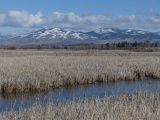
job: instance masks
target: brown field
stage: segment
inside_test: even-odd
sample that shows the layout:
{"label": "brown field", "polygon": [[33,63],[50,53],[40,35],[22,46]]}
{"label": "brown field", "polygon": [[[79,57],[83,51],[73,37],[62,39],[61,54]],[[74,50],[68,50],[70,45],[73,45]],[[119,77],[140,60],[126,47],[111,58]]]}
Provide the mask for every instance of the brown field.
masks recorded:
{"label": "brown field", "polygon": [[4,94],[11,93],[20,93],[37,92],[46,91],[60,87],[65,87],[76,86],[80,84],[87,84],[99,82],[114,82],[120,80],[134,80],[138,78],[144,79],[146,77],[160,78],[160,52],[142,52],[120,51],[113,51],[85,50],[78,51],[64,50],[45,50],[41,51],[33,50],[0,50],[0,92]]}
{"label": "brown field", "polygon": [[150,93],[134,92],[136,93],[130,96],[126,93],[118,96],[115,96],[115,98],[111,98],[107,97],[107,96],[102,99],[97,98],[88,100],[90,99],[80,100],[74,101],[67,104],[61,104],[63,103],[56,104],[50,103],[49,102],[47,106],[43,107],[39,104],[35,104],[33,107],[28,110],[22,109],[20,109],[19,113],[14,111],[0,113],[0,120],[160,120],[160,95],[157,93]]}
{"label": "brown field", "polygon": [[[47,91],[61,87],[67,87],[76,86],[80,84],[89,84],[99,82],[115,82],[121,80],[134,80],[139,78],[143,79],[146,77],[160,78],[160,52],[142,52],[120,51],[115,50],[113,51],[85,50],[76,51],[66,50],[44,50],[40,51],[34,50],[0,50],[0,92],[4,95],[24,93],[33,93],[38,92]],[[37,103],[28,110],[21,108],[18,112],[13,110],[9,111],[5,111],[0,113],[0,120],[76,120],[74,119],[83,120],[87,120],[91,119],[98,120],[160,120],[160,95],[157,93],[147,93],[137,92],[130,96],[127,93],[122,95],[116,96],[113,98],[105,97],[102,99],[97,98],[81,100],[74,101],[66,104],[61,103],[55,104],[50,102],[44,107]]]}

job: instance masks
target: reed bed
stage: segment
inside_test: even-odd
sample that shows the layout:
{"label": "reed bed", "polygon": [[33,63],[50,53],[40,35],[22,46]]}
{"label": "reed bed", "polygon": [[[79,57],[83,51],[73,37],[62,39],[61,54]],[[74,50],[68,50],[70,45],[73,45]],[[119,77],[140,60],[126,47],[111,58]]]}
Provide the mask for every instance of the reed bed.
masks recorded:
{"label": "reed bed", "polygon": [[28,110],[24,109],[20,109],[20,111],[18,112],[13,111],[0,113],[0,119],[3,120],[54,120],[105,120],[160,120],[160,94],[156,93],[148,93],[136,92],[130,96],[128,93],[117,96],[113,98],[105,97],[102,99],[96,98],[73,101],[67,104],[60,103],[56,104],[54,104],[50,102],[44,107],[39,104],[36,104],[33,106]]}
{"label": "reed bed", "polygon": [[160,56],[160,52],[137,52],[125,50],[24,50],[18,49],[20,50],[16,49],[18,50],[0,50],[0,57],[12,57],[29,56],[39,55],[48,56]]}
{"label": "reed bed", "polygon": [[[19,55],[11,56],[5,56],[0,53],[0,92],[4,95],[11,93],[17,94],[22,93],[48,91],[55,88],[64,87],[76,86],[80,84],[87,84],[99,82],[115,82],[121,80],[134,80],[138,78],[143,79],[146,77],[160,78],[160,55],[154,55],[160,53],[153,53],[152,57],[150,52],[147,57],[147,53],[144,53],[144,56],[139,56],[138,53],[131,52],[127,52],[109,51],[107,55],[102,54],[108,52],[99,51],[100,55],[92,54],[92,51],[89,51],[89,57],[87,52],[83,53],[85,51],[78,53],[78,52],[71,54],[67,54],[67,51],[60,53],[64,53],[60,55],[51,55],[51,51],[42,54],[40,50],[40,54],[28,54],[28,50],[24,56],[21,52],[16,53]],[[73,53],[70,50],[69,53]],[[10,54],[16,54],[11,52]]]}

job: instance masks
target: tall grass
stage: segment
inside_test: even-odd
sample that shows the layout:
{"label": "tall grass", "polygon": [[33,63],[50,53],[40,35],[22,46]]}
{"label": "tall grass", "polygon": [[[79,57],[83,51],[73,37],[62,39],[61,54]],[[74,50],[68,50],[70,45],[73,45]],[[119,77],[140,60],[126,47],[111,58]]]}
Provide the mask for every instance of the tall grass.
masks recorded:
{"label": "tall grass", "polygon": [[47,106],[43,107],[39,104],[36,104],[31,108],[28,111],[24,109],[20,109],[19,113],[14,111],[0,113],[0,119],[3,120],[160,120],[160,95],[157,93],[148,93],[136,92],[136,93],[130,96],[128,94],[124,94],[117,96],[115,96],[115,98],[104,97],[103,99],[96,98],[92,99],[79,100],[71,102],[67,104],[61,104],[63,103],[56,104],[50,103],[49,102]]}
{"label": "tall grass", "polygon": [[16,94],[20,93],[35,92],[47,91],[55,88],[67,86],[67,87],[74,86],[81,84],[88,84],[98,82],[114,82],[120,80],[134,80],[138,78],[144,79],[146,77],[160,78],[160,56],[156,55],[160,53],[144,53],[144,57],[142,53],[127,52],[117,51],[108,51],[110,52],[102,51],[95,52],[91,51],[88,52],[84,51],[81,52],[77,51],[60,51],[60,53],[52,51],[39,51],[41,52],[35,51],[21,51],[9,52],[5,55],[1,50],[0,55],[0,92],[4,94],[12,93],[16,93]]}

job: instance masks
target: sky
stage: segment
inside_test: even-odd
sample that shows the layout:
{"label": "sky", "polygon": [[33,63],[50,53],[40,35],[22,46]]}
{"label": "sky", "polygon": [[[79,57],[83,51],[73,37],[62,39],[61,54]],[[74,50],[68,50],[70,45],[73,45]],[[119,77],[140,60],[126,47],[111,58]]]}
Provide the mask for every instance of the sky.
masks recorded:
{"label": "sky", "polygon": [[13,34],[24,33],[28,31],[37,30],[42,28],[46,28],[57,27],[63,29],[67,29],[80,31],[88,31],[93,30],[99,28],[110,28],[133,29],[141,29],[149,31],[160,31],[160,1],[156,0],[0,0],[0,33],[7,34]]}

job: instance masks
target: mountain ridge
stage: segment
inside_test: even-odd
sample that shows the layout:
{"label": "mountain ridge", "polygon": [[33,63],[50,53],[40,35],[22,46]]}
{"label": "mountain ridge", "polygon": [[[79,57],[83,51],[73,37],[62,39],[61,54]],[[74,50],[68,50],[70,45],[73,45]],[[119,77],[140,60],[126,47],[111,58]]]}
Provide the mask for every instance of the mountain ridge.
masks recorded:
{"label": "mountain ridge", "polygon": [[91,43],[106,43],[109,41],[141,41],[139,42],[148,40],[153,41],[160,41],[160,36],[159,32],[151,32],[143,30],[124,29],[112,28],[99,28],[88,32],[76,31],[65,30],[58,28],[43,28],[43,29],[25,34],[9,38],[6,38],[4,37],[0,40],[0,44],[3,45],[11,45],[9,44],[16,45],[20,45],[39,44],[48,44],[63,45],[67,45]]}

